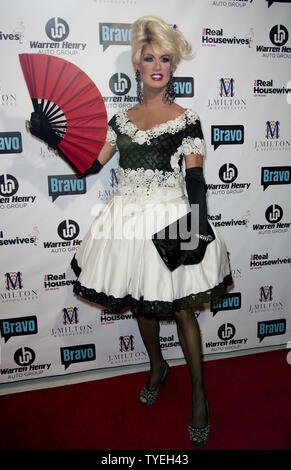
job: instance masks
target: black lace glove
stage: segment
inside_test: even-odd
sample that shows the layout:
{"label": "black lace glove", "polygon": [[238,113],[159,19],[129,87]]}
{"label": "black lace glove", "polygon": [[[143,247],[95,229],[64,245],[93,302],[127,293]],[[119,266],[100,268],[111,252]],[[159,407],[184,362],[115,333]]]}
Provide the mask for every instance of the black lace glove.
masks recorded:
{"label": "black lace glove", "polygon": [[91,174],[96,174],[100,171],[102,170],[103,166],[98,160],[97,158],[93,163],[92,166],[83,173],[83,176],[87,176]]}
{"label": "black lace glove", "polygon": [[61,137],[54,133],[49,122],[48,118],[42,113],[32,112],[31,117],[29,124],[29,128],[31,133],[32,134],[44,141],[53,149],[58,149],[58,145],[61,140]]}
{"label": "black lace glove", "polygon": [[195,264],[203,259],[207,245],[214,237],[212,230],[208,223],[207,216],[206,191],[206,186],[203,174],[203,169],[201,167],[186,168],[185,177],[186,187],[190,206],[193,204],[199,204],[199,238],[198,247],[193,251],[189,250],[182,264],[193,264],[195,254]]}

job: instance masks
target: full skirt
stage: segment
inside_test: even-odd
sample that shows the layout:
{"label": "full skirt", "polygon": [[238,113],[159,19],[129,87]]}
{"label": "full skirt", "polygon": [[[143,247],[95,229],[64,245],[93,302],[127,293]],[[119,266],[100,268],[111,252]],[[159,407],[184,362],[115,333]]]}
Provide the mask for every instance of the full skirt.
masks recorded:
{"label": "full skirt", "polygon": [[232,281],[227,250],[224,242],[218,231],[212,226],[216,238],[207,247],[203,260],[197,265],[182,265],[171,272],[161,258],[152,241],[152,235],[188,212],[189,208],[188,202],[181,188],[161,188],[149,195],[127,192],[117,191],[102,208],[89,229],[72,261],[71,265],[78,278],[74,285],[74,291],[77,295],[113,312],[118,312],[130,309],[134,315],[170,317],[177,311],[184,309],[192,309],[224,293]]}

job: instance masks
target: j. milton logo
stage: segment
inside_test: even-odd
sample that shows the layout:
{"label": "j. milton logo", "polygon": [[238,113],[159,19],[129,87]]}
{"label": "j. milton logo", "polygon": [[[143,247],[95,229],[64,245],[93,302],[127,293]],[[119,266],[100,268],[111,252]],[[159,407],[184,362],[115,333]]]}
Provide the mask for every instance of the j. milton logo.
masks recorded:
{"label": "j. milton logo", "polygon": [[4,339],[5,343],[13,336],[20,336],[37,334],[38,330],[37,321],[37,316],[25,316],[27,317],[8,318],[10,319],[0,320],[0,327],[1,335]]}
{"label": "j. milton logo", "polygon": [[66,219],[59,224],[57,228],[57,232],[59,236],[63,241],[59,241],[55,242],[51,241],[43,242],[44,248],[51,250],[51,253],[57,253],[64,252],[62,253],[73,251],[77,251],[78,247],[81,243],[81,240],[77,239],[80,231],[79,225],[74,220],[70,219]]}
{"label": "j. milton logo", "polygon": [[87,45],[86,43],[80,42],[70,42],[66,40],[69,36],[70,30],[68,23],[62,18],[58,17],[53,17],[48,20],[45,26],[45,31],[46,35],[50,41],[30,40],[30,49],[36,49],[40,53],[46,53],[52,55],[74,55],[81,51],[84,51]]}
{"label": "j. milton logo", "polygon": [[291,166],[278,166],[274,167],[262,167],[261,170],[261,184],[263,187],[264,192],[266,190],[268,186],[275,185],[285,185],[290,184],[291,180]]}
{"label": "j. milton logo", "polygon": [[0,369],[1,375],[6,375],[8,379],[14,380],[17,379],[27,379],[33,376],[40,376],[45,371],[49,370],[51,366],[51,363],[35,363],[36,359],[36,354],[34,350],[26,346],[22,346],[22,347],[16,350],[13,357],[15,362],[18,367]]}
{"label": "j. milton logo", "polygon": [[240,292],[225,294],[222,296],[213,298],[210,309],[213,313],[213,317],[214,316],[220,311],[230,310],[241,309],[241,295],[242,294]]}
{"label": "j. milton logo", "polygon": [[16,93],[14,92],[3,89],[0,86],[0,106],[3,107],[15,107],[17,103]]}
{"label": "j. milton logo", "polygon": [[108,362],[111,364],[125,364],[144,361],[148,354],[143,350],[140,351],[136,349],[135,343],[135,339],[133,335],[129,334],[130,335],[123,335],[118,338],[118,352],[115,354],[110,354],[108,357]]}
{"label": "j. milton logo", "polygon": [[272,204],[268,206],[265,212],[265,218],[268,224],[253,224],[253,231],[255,231],[261,235],[279,233],[285,233],[289,230],[291,223],[285,222],[280,222],[283,217],[283,210],[281,206],[277,204]]}
{"label": "j. milton logo", "polygon": [[52,196],[52,202],[54,202],[59,196],[85,194],[86,192],[86,178],[81,179],[74,175],[55,175],[53,176],[48,176],[48,184],[49,196]]}
{"label": "j. milton logo", "polygon": [[214,29],[206,27],[202,29],[202,39],[201,37],[202,46],[211,46],[211,47],[219,45],[220,46],[227,46],[234,45],[232,46],[250,45],[250,39],[245,37],[240,38],[235,35],[229,35],[225,34],[223,28],[218,29]]}
{"label": "j. milton logo", "polygon": [[269,80],[257,79],[255,80],[254,81],[254,85],[253,92],[255,97],[265,97],[268,95],[272,95],[273,98],[277,98],[275,97],[282,95],[287,95],[291,92],[291,88],[285,88],[285,86],[280,87],[276,86],[274,86],[274,82],[273,79]]}
{"label": "j. milton logo", "polygon": [[282,335],[286,333],[286,319],[276,319],[278,320],[274,320],[264,321],[258,322],[257,329],[257,338],[258,336],[260,342],[262,342],[266,337],[270,337],[280,335]]}
{"label": "j. milton logo", "polygon": [[238,349],[245,345],[248,339],[249,338],[241,338],[235,339],[236,331],[236,327],[231,323],[225,323],[220,326],[217,333],[220,341],[211,341],[205,343],[206,348],[211,350],[213,352],[225,351],[230,350]]}
{"label": "j. milton logo", "polygon": [[103,53],[109,46],[122,45],[130,45],[132,30],[131,24],[119,23],[99,23],[99,39],[100,43],[103,47]]}
{"label": "j. milton logo", "polygon": [[34,203],[37,197],[32,195],[31,196],[27,195],[21,196],[16,195],[19,189],[19,184],[17,179],[13,175],[9,174],[2,174],[0,177],[0,209],[14,209],[25,208]]}
{"label": "j. milton logo", "polygon": [[269,40],[272,45],[268,45],[256,44],[256,52],[263,58],[276,58],[287,59],[291,57],[291,47],[286,46],[289,38],[289,33],[285,25],[280,24],[276,24],[270,29],[269,34]]}
{"label": "j. milton logo", "polygon": [[61,364],[64,365],[65,370],[72,364],[84,362],[94,361],[96,358],[96,353],[95,344],[83,344],[85,345],[80,345],[64,347],[60,349],[61,359]]}
{"label": "j. milton logo", "polygon": [[278,257],[273,259],[269,257],[269,253],[267,251],[266,253],[256,254],[258,253],[252,254],[251,253],[250,260],[250,269],[262,269],[265,267],[271,267],[276,265],[279,266],[289,264],[291,264],[291,257],[289,256],[280,258]]}
{"label": "j. milton logo", "polygon": [[263,138],[260,140],[255,140],[254,145],[254,149],[258,152],[262,151],[265,152],[269,151],[270,152],[274,151],[279,152],[289,152],[291,147],[291,139],[286,138],[281,136],[281,126],[279,120],[267,120],[264,125],[264,129],[261,125],[261,134]]}
{"label": "j. milton logo", "polygon": [[93,324],[85,323],[80,323],[80,318],[79,311],[78,307],[63,307],[61,314],[61,323],[55,326],[52,330],[52,336],[61,338],[66,337],[70,337],[75,336],[92,334],[93,330]]}
{"label": "j. milton logo", "polygon": [[236,182],[238,175],[238,169],[234,164],[230,163],[226,163],[220,167],[219,172],[219,177],[222,183],[218,184],[207,184],[207,188],[211,193],[213,195],[237,194],[241,194],[245,190],[250,188],[251,183],[244,183]]}
{"label": "j. milton logo", "polygon": [[235,90],[235,82],[234,78],[220,78],[219,81],[217,97],[212,98],[207,100],[209,101],[207,106],[209,110],[213,110],[217,111],[221,110],[225,111],[226,110],[246,110],[246,99],[241,97],[237,96],[237,92]]}
{"label": "j. milton logo", "polygon": [[16,302],[38,300],[38,292],[34,289],[25,287],[23,280],[23,276],[21,272],[6,272],[4,275],[4,281],[5,291],[0,291],[0,298],[2,303],[8,303],[18,301]]}
{"label": "j. milton logo", "polygon": [[244,125],[211,125],[211,143],[214,147],[214,152],[220,145],[239,145],[244,143]]}
{"label": "j. milton logo", "polygon": [[120,352],[124,352],[133,351],[134,349],[134,337],[133,335],[130,335],[126,336],[120,336],[119,339],[119,348]]}
{"label": "j. milton logo", "polygon": [[284,305],[282,301],[274,299],[275,294],[274,293],[274,285],[264,285],[259,287],[258,292],[258,302],[254,303],[249,306],[249,313],[253,314],[260,313],[264,313],[268,312],[271,313],[285,310],[284,309]]}
{"label": "j. milton logo", "polygon": [[[109,173],[109,177],[107,180],[107,184],[112,187],[111,188],[99,189],[97,193],[97,199],[101,200],[102,201],[107,201],[109,197],[111,197],[115,192],[118,186],[118,178],[116,173],[116,169],[112,168],[111,169]],[[100,210],[100,205],[98,204],[92,208],[91,215],[97,216],[97,215]]]}

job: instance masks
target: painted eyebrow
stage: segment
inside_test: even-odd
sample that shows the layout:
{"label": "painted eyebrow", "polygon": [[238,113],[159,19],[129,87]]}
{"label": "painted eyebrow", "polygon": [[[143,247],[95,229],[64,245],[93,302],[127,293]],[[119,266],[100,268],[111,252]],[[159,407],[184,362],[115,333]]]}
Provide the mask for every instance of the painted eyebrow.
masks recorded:
{"label": "painted eyebrow", "polygon": [[[163,55],[158,58],[161,58],[166,57],[170,58],[170,55],[168,54],[163,54]],[[147,56],[154,57],[154,55],[150,53],[145,53],[144,56]]]}

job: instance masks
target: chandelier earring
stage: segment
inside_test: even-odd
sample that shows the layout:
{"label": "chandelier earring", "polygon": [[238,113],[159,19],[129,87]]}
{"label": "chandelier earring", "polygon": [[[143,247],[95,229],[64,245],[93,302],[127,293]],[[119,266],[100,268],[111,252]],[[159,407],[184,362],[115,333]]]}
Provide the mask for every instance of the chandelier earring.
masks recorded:
{"label": "chandelier earring", "polygon": [[137,85],[137,98],[139,103],[142,104],[143,100],[143,95],[141,83],[141,75],[139,70],[136,70],[135,75],[135,77]]}
{"label": "chandelier earring", "polygon": [[165,101],[171,104],[173,103],[176,97],[175,89],[174,88],[174,84],[173,73],[171,72],[169,81],[168,81],[165,92]]}

